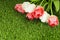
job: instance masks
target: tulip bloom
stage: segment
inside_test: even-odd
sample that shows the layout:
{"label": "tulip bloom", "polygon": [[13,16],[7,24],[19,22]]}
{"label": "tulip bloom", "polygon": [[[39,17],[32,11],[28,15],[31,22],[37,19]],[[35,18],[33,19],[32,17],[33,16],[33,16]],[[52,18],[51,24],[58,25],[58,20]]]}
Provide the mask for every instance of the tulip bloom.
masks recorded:
{"label": "tulip bloom", "polygon": [[44,13],[41,17],[38,18],[42,21],[40,22],[46,22],[47,24],[47,21],[50,16],[45,10]]}
{"label": "tulip bloom", "polygon": [[22,13],[23,15],[25,11],[24,10],[22,7],[22,4],[16,4],[15,6],[15,10]]}
{"label": "tulip bloom", "polygon": [[39,6],[38,5],[35,9],[33,14],[34,18],[38,19],[40,17],[44,14],[44,8]]}
{"label": "tulip bloom", "polygon": [[25,11],[26,12],[30,13],[33,12],[36,6],[35,4],[31,4],[28,2],[24,2],[22,5],[22,6]]}
{"label": "tulip bloom", "polygon": [[30,20],[33,20],[34,18],[35,17],[31,14],[34,12],[30,13],[27,13],[26,17]]}
{"label": "tulip bloom", "polygon": [[58,16],[52,15],[48,18],[48,24],[52,27],[57,26],[59,23],[59,21],[57,17]]}

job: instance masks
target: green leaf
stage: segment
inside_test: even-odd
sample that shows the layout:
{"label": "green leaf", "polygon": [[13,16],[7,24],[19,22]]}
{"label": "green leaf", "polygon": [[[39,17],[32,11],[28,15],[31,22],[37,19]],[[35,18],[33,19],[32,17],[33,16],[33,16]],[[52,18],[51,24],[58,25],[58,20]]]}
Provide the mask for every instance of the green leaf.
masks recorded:
{"label": "green leaf", "polygon": [[54,1],[54,3],[57,13],[59,10],[59,1]]}

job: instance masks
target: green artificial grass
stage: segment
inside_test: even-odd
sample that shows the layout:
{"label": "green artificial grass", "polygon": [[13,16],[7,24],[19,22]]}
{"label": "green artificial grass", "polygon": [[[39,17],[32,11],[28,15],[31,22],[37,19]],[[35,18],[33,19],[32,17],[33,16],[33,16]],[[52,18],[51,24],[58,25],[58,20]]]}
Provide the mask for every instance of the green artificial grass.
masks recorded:
{"label": "green artificial grass", "polygon": [[[57,26],[53,28],[52,28],[48,25],[49,24],[43,23],[39,20],[35,20],[31,21],[27,19],[26,18],[24,13],[24,15],[20,13],[19,13],[16,11],[14,9],[15,4],[24,2],[26,0],[0,0],[0,40],[60,40],[60,25]],[[60,21],[60,16],[58,16],[58,17]]]}

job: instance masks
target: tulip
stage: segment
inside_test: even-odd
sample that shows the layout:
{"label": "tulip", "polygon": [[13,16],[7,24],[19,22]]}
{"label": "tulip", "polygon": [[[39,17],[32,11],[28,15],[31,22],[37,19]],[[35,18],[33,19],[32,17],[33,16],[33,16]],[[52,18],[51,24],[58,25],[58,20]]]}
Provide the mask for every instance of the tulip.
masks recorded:
{"label": "tulip", "polygon": [[45,10],[44,13],[41,17],[38,18],[42,21],[40,22],[46,22],[47,24],[47,20],[50,16]]}
{"label": "tulip", "polygon": [[48,19],[48,24],[52,27],[57,26],[59,23],[58,17],[54,15],[51,15]]}
{"label": "tulip", "polygon": [[37,6],[35,9],[33,14],[34,18],[38,19],[40,17],[44,14],[44,8],[40,6]]}
{"label": "tulip", "polygon": [[24,2],[22,5],[22,6],[25,11],[26,12],[30,13],[33,12],[36,6],[35,4],[31,4],[28,2]]}
{"label": "tulip", "polygon": [[30,20],[33,20],[34,18],[32,14],[34,12],[30,13],[27,13],[26,17]]}
{"label": "tulip", "polygon": [[22,13],[23,15],[25,11],[24,10],[22,7],[22,4],[16,4],[14,9],[17,11]]}

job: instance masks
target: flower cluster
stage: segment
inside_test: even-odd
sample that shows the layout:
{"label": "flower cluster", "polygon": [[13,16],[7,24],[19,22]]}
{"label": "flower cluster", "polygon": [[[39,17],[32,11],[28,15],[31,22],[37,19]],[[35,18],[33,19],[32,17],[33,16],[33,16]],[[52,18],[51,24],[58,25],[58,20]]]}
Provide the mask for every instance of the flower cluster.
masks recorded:
{"label": "flower cluster", "polygon": [[32,4],[28,2],[25,2],[21,4],[16,4],[14,8],[15,10],[22,13],[22,14],[27,13],[26,16],[29,20],[38,19],[40,19],[42,21],[40,22],[47,23],[52,27],[57,26],[59,24],[59,20],[58,20],[57,16],[48,14],[45,10],[44,12],[44,8],[41,6],[37,6],[34,4]]}

